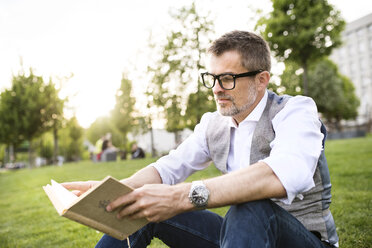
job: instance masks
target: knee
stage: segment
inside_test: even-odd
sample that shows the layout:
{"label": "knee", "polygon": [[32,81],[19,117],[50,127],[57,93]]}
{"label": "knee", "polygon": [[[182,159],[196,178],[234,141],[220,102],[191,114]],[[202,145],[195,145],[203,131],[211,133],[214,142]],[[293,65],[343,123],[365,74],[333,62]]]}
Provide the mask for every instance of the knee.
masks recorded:
{"label": "knee", "polygon": [[272,204],[275,204],[270,200],[260,200],[256,201],[253,201],[231,206],[230,210],[228,211],[230,212],[234,215],[241,217],[250,218],[248,217],[253,216],[257,217],[262,215],[264,216],[268,216],[273,214],[273,209]]}
{"label": "knee", "polygon": [[255,201],[231,206],[228,212],[225,217],[226,224],[231,223],[235,223],[235,225],[240,222],[240,225],[247,225],[252,226],[261,225],[265,223],[271,222],[275,216],[275,212],[274,212],[272,204],[276,204],[269,200],[258,200],[260,201]]}
{"label": "knee", "polygon": [[268,233],[268,230],[276,230],[275,225],[276,221],[275,214],[272,207],[272,202],[269,200],[260,200],[231,206],[231,207],[225,217],[221,231],[221,247],[225,247],[226,244],[236,244],[235,247],[242,247],[243,243],[245,247],[265,247],[264,242]]}

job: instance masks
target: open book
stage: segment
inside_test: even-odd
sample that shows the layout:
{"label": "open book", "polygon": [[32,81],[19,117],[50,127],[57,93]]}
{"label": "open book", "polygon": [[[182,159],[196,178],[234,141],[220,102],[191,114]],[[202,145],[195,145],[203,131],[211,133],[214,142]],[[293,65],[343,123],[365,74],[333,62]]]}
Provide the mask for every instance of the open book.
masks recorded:
{"label": "open book", "polygon": [[121,195],[126,194],[133,190],[132,188],[124,184],[109,175],[101,182],[78,197],[58,183],[51,179],[51,185],[42,186],[59,215],[70,219],[105,233],[117,239],[123,240],[130,235],[148,223],[148,222],[145,218],[141,219],[132,220],[124,218],[119,220],[116,217],[118,210],[111,212],[106,212],[106,206],[111,202]]}

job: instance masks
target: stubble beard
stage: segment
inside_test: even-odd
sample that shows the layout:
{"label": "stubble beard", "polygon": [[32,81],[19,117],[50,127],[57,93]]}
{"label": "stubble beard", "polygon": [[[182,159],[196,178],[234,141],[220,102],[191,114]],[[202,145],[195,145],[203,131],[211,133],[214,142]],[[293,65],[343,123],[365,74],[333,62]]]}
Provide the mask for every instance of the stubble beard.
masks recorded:
{"label": "stubble beard", "polygon": [[[248,100],[245,105],[240,106],[240,107],[236,105],[235,100],[232,96],[222,93],[215,95],[215,99],[217,104],[217,109],[221,115],[226,116],[235,116],[245,111],[250,108],[254,103],[256,99],[258,94],[257,89],[255,84],[250,84],[249,88],[247,89],[249,93],[248,96]],[[231,100],[231,104],[229,108],[227,104],[219,104],[217,100],[220,98],[225,99]]]}

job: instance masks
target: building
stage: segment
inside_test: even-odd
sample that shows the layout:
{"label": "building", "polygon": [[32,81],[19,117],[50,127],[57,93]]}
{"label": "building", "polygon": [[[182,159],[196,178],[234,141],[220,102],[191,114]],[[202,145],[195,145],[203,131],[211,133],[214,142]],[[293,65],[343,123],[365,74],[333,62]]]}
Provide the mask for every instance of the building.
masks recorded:
{"label": "building", "polygon": [[[168,154],[169,151],[176,148],[180,144],[176,144],[175,134],[167,131],[163,129],[154,129],[152,134],[153,138],[153,145],[157,156]],[[150,154],[152,150],[151,139],[151,132],[146,132],[148,133],[141,134],[134,136],[131,134],[128,135],[129,139],[137,142],[138,146],[142,148],[146,152]],[[185,129],[179,133],[179,142],[181,142],[187,138],[192,132],[190,129]]]}
{"label": "building", "polygon": [[355,126],[366,126],[371,132],[372,118],[372,13],[368,15],[347,24],[345,29],[342,35],[343,43],[342,47],[334,50],[330,58],[338,65],[340,72],[350,78],[354,85],[356,94],[360,100],[360,105],[358,111],[359,114],[356,120],[353,124]]}

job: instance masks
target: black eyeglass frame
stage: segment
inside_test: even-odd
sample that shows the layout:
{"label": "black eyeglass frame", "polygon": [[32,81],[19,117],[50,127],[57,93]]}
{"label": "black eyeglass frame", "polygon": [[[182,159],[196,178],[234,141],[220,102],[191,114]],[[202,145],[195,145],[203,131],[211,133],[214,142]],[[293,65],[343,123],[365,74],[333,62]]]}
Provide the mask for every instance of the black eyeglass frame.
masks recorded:
{"label": "black eyeglass frame", "polygon": [[[236,78],[254,76],[264,71],[265,70],[259,69],[261,70],[252,71],[238,74],[228,73],[224,73],[216,75],[208,72],[205,72],[201,73],[201,76],[203,84],[206,88],[210,89],[214,87],[215,86],[216,78],[221,88],[222,88],[226,90],[231,90],[235,88],[236,82]],[[226,76],[224,75],[229,75],[233,77],[233,87],[231,88],[225,88],[222,83],[220,79],[221,76]],[[210,87],[207,86],[204,80],[204,75],[209,75],[213,76],[214,80],[212,86]]]}

